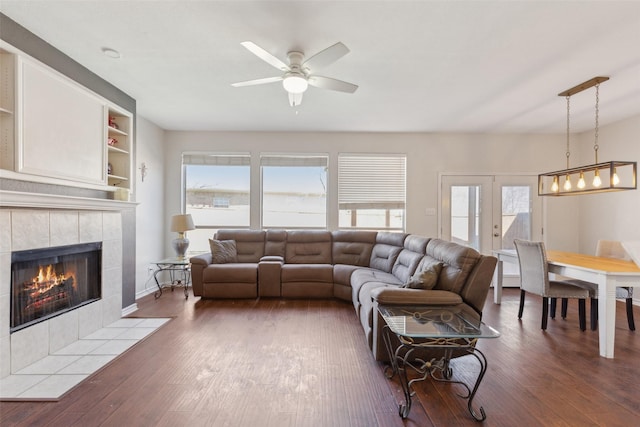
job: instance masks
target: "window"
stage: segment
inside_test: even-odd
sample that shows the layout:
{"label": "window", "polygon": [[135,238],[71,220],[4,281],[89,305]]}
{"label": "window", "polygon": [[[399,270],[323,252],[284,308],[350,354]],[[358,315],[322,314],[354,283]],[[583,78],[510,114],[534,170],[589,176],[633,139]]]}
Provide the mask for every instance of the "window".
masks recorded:
{"label": "window", "polygon": [[183,154],[183,161],[185,189],[185,212],[191,214],[197,229],[188,233],[191,241],[189,251],[208,251],[208,240],[218,228],[248,228],[250,224],[250,154],[195,154]]}
{"label": "window", "polygon": [[371,155],[340,154],[338,160],[338,184],[339,228],[354,228],[395,231],[403,231],[405,226],[406,172],[406,154]]}
{"label": "window", "polygon": [[262,177],[262,227],[267,228],[327,228],[327,205],[326,201],[327,185],[327,168],[328,160],[326,155],[263,155],[260,160]]}

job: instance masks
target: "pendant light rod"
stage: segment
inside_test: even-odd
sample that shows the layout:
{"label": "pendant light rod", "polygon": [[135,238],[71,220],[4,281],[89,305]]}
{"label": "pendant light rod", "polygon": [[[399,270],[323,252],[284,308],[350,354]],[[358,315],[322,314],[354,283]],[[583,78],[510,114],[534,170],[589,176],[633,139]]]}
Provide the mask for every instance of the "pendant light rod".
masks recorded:
{"label": "pendant light rod", "polygon": [[568,97],[583,91],[592,87],[598,84],[609,80],[609,77],[599,76],[600,77],[595,77],[576,86],[566,90],[558,94],[558,96]]}

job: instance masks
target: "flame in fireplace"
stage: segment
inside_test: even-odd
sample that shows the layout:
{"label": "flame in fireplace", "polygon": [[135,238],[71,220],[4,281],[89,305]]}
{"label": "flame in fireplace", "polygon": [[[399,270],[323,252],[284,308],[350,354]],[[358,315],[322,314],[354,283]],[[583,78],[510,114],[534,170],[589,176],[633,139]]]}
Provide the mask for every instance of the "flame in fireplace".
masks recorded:
{"label": "flame in fireplace", "polygon": [[34,277],[29,288],[31,298],[36,298],[40,295],[45,294],[59,286],[63,286],[68,282],[75,283],[75,277],[71,274],[57,274],[53,265],[49,265],[45,267],[40,265],[37,276]]}

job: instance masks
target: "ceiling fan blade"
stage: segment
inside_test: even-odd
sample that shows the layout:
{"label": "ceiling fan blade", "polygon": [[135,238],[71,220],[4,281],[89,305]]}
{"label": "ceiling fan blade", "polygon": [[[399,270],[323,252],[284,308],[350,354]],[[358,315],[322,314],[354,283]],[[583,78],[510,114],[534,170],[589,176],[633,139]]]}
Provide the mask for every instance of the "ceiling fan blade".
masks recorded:
{"label": "ceiling fan blade", "polygon": [[284,80],[283,79],[282,75],[277,77],[271,77],[265,78],[246,81],[234,83],[230,84],[234,87],[240,87],[257,85],[270,83],[280,81]]}
{"label": "ceiling fan blade", "polygon": [[273,55],[257,45],[250,41],[245,41],[240,44],[264,61],[276,68],[282,71],[289,71],[289,66],[279,59]]}
{"label": "ceiling fan blade", "polygon": [[288,92],[289,98],[289,102],[291,107],[295,107],[301,105],[303,93],[294,93]]}
{"label": "ceiling fan blade", "polygon": [[352,93],[359,89],[357,85],[343,81],[331,78],[320,76],[312,75],[308,77],[308,83],[313,86],[324,89],[328,89],[343,92]]}
{"label": "ceiling fan blade", "polygon": [[308,59],[302,64],[302,69],[306,68],[313,70],[321,68],[331,64],[350,52],[350,51],[343,43],[339,42],[317,53]]}

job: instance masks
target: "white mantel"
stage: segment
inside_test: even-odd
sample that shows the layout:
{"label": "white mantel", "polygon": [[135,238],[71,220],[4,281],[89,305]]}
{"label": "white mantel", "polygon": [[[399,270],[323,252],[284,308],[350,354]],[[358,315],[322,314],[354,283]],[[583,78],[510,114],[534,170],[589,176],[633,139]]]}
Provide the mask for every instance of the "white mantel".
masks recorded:
{"label": "white mantel", "polygon": [[0,208],[38,208],[61,209],[77,209],[88,210],[111,211],[121,211],[127,209],[134,208],[138,203],[117,200],[89,198],[81,197],[58,195],[38,193],[22,192],[0,190]]}

